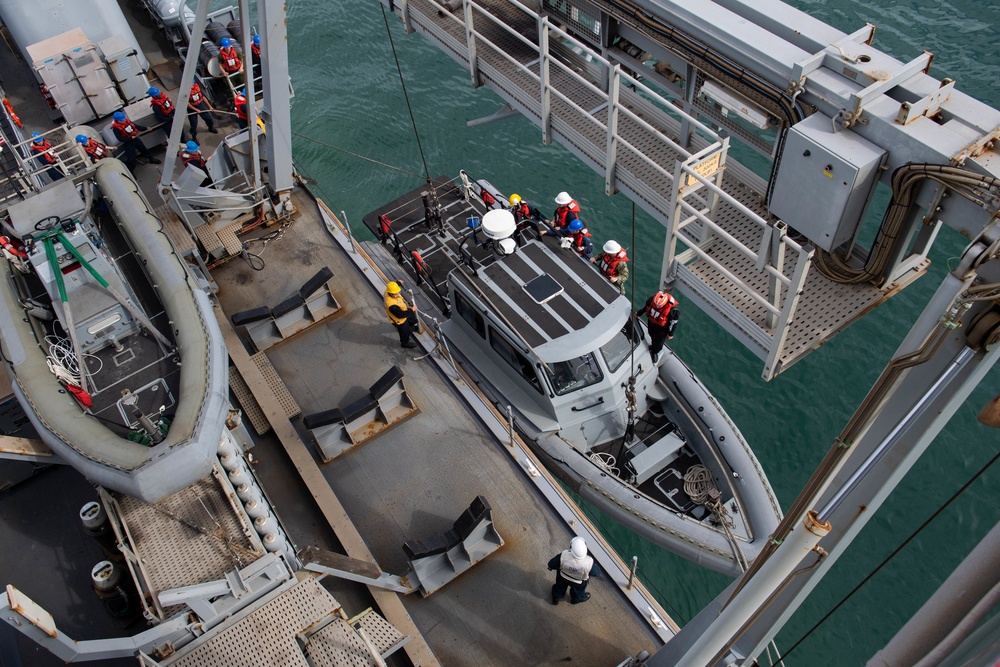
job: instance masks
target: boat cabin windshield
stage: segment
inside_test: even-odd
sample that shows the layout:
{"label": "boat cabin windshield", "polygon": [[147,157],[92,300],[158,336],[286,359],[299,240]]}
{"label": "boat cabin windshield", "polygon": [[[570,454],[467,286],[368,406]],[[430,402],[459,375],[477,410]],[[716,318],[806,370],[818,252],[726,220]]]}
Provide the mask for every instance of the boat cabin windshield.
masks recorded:
{"label": "boat cabin windshield", "polygon": [[611,373],[615,373],[628,358],[632,348],[631,342],[626,331],[622,331],[622,335],[617,335],[600,348],[602,354]]}
{"label": "boat cabin windshield", "polygon": [[544,367],[551,385],[557,395],[564,395],[582,388],[595,384],[603,379],[603,375],[593,353],[588,354],[568,360],[552,363],[546,363]]}

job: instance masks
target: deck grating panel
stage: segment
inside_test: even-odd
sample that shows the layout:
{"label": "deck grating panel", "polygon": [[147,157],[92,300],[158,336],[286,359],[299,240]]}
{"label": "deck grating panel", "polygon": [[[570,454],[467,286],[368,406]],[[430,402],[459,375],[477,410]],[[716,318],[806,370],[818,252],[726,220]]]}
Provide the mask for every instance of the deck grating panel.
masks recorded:
{"label": "deck grating panel", "polygon": [[188,231],[183,224],[183,223],[168,205],[164,204],[154,210],[155,216],[160,220],[163,225],[163,229],[175,251],[181,255],[195,249],[195,244]]}
{"label": "deck grating panel", "polygon": [[189,487],[153,504],[125,496],[117,497],[124,519],[134,540],[137,554],[143,561],[154,592],[222,579],[227,572],[245,567],[264,555],[251,544],[216,479],[210,475]]}
{"label": "deck grating panel", "polygon": [[272,365],[270,361],[264,352],[259,352],[251,356],[251,359],[260,371],[265,381],[267,382],[274,392],[284,413],[290,419],[301,413],[301,409],[289,392],[286,386]]}
{"label": "deck grating panel", "polygon": [[257,434],[262,435],[270,430],[271,426],[259,404],[242,376],[235,367],[230,366],[229,376],[230,380],[230,386],[244,413],[249,419]]}
{"label": "deck grating panel", "polygon": [[217,667],[221,665],[238,665],[242,667],[310,667],[296,640],[297,635],[338,608],[340,604],[312,576],[300,582],[260,608],[222,630],[208,642],[198,645],[188,653],[183,652],[178,659],[162,663],[174,667]]}

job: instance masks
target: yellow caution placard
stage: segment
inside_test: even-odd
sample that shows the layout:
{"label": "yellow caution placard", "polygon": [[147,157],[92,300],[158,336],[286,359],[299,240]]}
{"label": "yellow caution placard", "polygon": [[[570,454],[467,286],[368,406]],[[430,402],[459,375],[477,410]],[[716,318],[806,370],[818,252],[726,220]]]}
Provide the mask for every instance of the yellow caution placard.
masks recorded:
{"label": "yellow caution placard", "polygon": [[[692,170],[704,178],[708,179],[718,171],[721,159],[721,153],[718,152],[694,165],[690,166]],[[694,176],[687,174],[686,186],[690,186],[698,182]]]}

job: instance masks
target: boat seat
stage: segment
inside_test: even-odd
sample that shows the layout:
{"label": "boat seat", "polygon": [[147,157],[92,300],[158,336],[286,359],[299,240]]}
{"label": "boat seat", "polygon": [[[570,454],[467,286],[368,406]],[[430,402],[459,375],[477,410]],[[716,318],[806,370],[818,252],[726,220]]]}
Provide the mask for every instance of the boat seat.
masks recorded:
{"label": "boat seat", "polygon": [[636,474],[636,485],[642,484],[663,470],[664,466],[677,457],[679,451],[687,444],[675,433],[671,432],[665,435],[632,458],[630,464]]}

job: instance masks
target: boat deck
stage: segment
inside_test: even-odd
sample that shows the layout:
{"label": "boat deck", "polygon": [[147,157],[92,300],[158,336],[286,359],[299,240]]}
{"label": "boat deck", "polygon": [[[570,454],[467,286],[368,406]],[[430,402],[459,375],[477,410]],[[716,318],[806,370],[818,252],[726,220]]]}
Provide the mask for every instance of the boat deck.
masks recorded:
{"label": "boat deck", "polygon": [[[415,361],[399,347],[395,332],[385,319],[381,300],[320,224],[315,205],[304,195],[295,201],[302,214],[279,242],[268,246],[263,270],[255,273],[244,261],[231,261],[214,272],[223,309],[228,314],[283,301],[323,266],[334,272],[333,292],[341,307],[340,314],[267,350],[267,357],[305,415],[344,405],[360,397],[393,364],[403,370],[405,387],[420,412],[319,469],[376,562],[386,572],[403,575],[408,568],[402,542],[446,531],[476,495],[483,495],[493,507],[493,519],[506,545],[428,599],[415,594],[403,598],[403,605],[442,664],[553,664],[569,660],[590,664],[615,664],[629,654],[656,647],[660,640],[607,578],[593,581],[589,606],[551,605],[548,594],[554,576],[544,568],[547,560],[566,547],[571,535],[559,514],[500,443],[485,431],[429,359]],[[314,506],[307,489],[289,475],[287,455],[273,437],[265,437],[254,450],[258,473],[299,548],[309,545],[335,550],[344,545],[349,556],[363,558],[331,535],[304,507]],[[337,581],[328,585],[349,610],[366,607],[366,594],[357,592],[358,586]],[[291,422],[304,443],[311,440],[300,419]],[[608,574],[620,582],[621,572]],[[319,459],[310,451],[312,466]]]}

